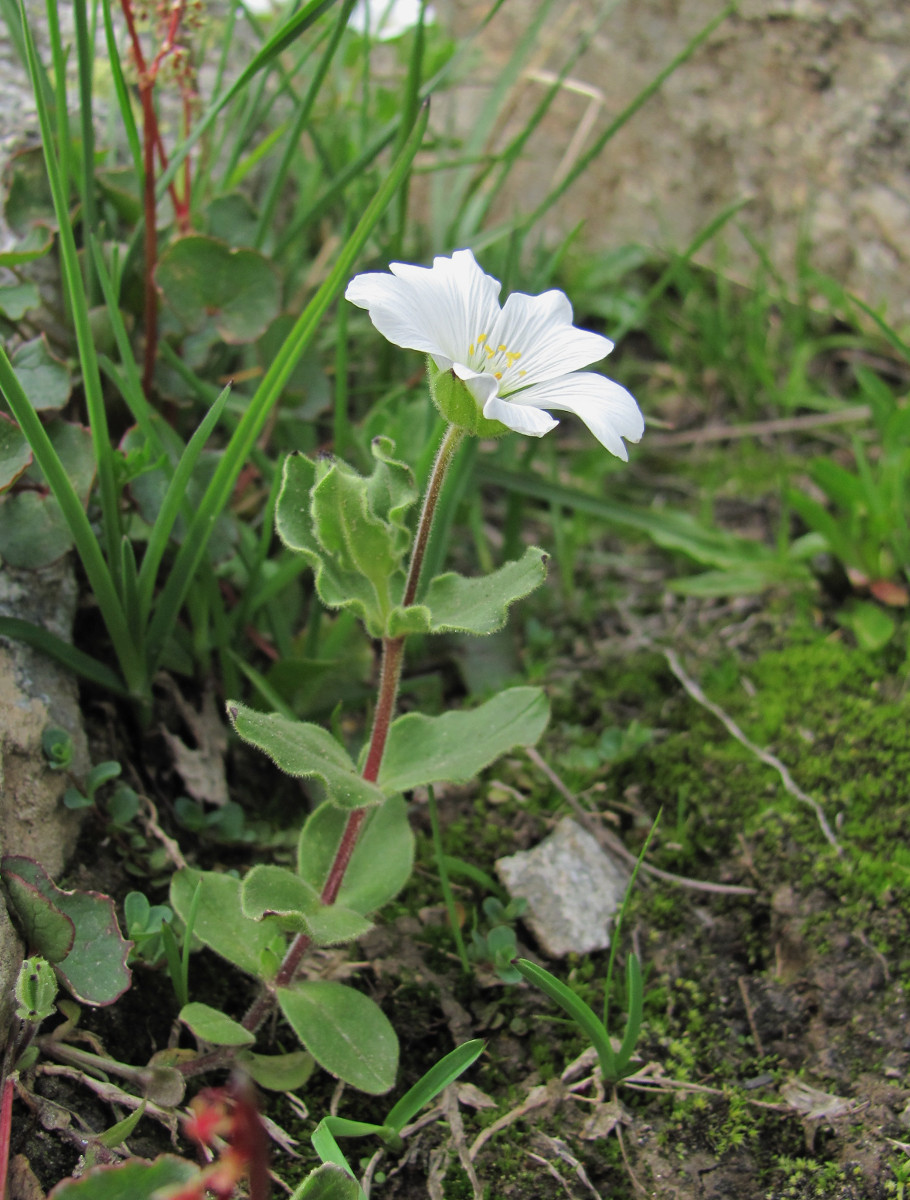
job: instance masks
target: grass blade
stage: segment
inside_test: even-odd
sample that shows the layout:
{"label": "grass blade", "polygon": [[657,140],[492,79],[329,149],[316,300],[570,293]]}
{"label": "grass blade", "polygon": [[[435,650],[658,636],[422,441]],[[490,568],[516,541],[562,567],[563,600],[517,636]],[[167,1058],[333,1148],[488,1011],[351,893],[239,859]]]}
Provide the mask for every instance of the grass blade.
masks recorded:
{"label": "grass blade", "polygon": [[460,1045],[431,1067],[406,1093],[393,1107],[386,1118],[385,1126],[400,1134],[403,1127],[440,1092],[475,1062],[485,1048],[485,1042],[481,1039],[474,1039]]}
{"label": "grass blade", "polygon": [[200,504],[158,603],[149,631],[149,641],[153,655],[157,655],[175,621],[187,589],[199,565],[216,519],[227,503],[233,486],[286,382],[317,329],[326,311],[339,292],[374,228],[383,214],[421,144],[430,112],[425,105],[404,148],[340,254],[336,264],[292,328],[247,407],[222,457]]}
{"label": "grass blade", "polygon": [[17,618],[0,617],[0,636],[20,641],[41,651],[57,661],[76,675],[121,696],[128,695],[121,677],[107,666],[42,627]]}
{"label": "grass blade", "polygon": [[590,1007],[568,987],[549,972],[525,959],[516,959],[512,964],[527,981],[540,989],[560,1006],[587,1037],[597,1053],[605,1080],[615,1076],[615,1059],[606,1030]]}

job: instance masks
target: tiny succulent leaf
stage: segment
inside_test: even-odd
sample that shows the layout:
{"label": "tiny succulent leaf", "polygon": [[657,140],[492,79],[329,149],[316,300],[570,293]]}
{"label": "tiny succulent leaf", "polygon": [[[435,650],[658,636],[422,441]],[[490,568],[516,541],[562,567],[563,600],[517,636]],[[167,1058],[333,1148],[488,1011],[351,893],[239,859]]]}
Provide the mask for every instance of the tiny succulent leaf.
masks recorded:
{"label": "tiny succulent leaf", "polygon": [[330,800],[339,807],[349,809],[375,805],[383,800],[383,792],[375,785],[362,778],[344,747],[326,730],[317,725],[293,720],[279,714],[263,714],[234,702],[228,702],[228,713],[238,734],[246,741],[266,753],[280,769],[291,775],[307,778],[317,777],[324,783]]}
{"label": "tiny succulent leaf", "polygon": [[405,715],[392,723],[379,777],[381,787],[390,792],[406,791],[417,786],[441,782],[467,782],[502,755],[516,746],[533,745],[539,739],[549,719],[549,704],[541,688],[519,687],[506,690],[473,710],[447,713],[434,718],[415,713]]}
{"label": "tiny succulent leaf", "polygon": [[362,1091],[372,1094],[384,1094],[394,1085],[398,1062],[398,1041],[393,1027],[375,1002],[360,992],[334,981],[301,981],[290,988],[278,988],[277,995],[282,1012],[305,1047],[325,1070]]}

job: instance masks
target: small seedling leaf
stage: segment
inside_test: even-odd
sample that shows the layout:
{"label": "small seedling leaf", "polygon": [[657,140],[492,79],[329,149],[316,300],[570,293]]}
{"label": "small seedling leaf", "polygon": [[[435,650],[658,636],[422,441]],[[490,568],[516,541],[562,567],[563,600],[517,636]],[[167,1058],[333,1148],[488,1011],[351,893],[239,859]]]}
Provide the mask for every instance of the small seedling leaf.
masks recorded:
{"label": "small seedling leaf", "polygon": [[179,1019],[199,1038],[214,1045],[237,1046],[247,1046],[254,1043],[255,1035],[246,1029],[237,1021],[209,1005],[199,1002],[191,1002],[180,1009]]}
{"label": "small seedling leaf", "polygon": [[237,1062],[260,1087],[275,1091],[293,1091],[303,1086],[309,1079],[315,1066],[315,1060],[307,1051],[294,1051],[279,1055],[261,1055],[242,1050],[237,1057]]}

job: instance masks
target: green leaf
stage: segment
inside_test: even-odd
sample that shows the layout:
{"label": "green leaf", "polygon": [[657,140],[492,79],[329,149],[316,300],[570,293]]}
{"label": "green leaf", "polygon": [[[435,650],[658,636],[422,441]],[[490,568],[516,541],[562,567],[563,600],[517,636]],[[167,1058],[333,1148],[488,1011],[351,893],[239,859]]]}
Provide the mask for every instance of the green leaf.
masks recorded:
{"label": "green leaf", "polygon": [[210,317],[223,341],[233,344],[252,342],[262,335],[278,313],[280,305],[280,283],[276,271],[264,256],[251,249],[232,250],[223,242],[201,235],[192,235],[176,240],[161,256],[154,276],[167,304],[189,330],[199,330]]}
{"label": "green leaf", "polygon": [[609,1081],[613,1079],[615,1060],[606,1030],[593,1011],[578,995],[549,972],[525,959],[518,959],[513,964],[525,980],[540,989],[560,1006],[588,1039],[597,1052],[604,1078]]}
{"label": "green leaf", "polygon": [[324,728],[309,723],[294,721],[277,714],[263,714],[229,700],[228,713],[237,732],[243,740],[264,751],[280,769],[294,776],[320,779],[325,785],[330,800],[339,807],[349,809],[371,806],[383,802],[383,792],[374,784],[362,779],[346,750]]}
{"label": "green leaf", "polygon": [[479,1039],[474,1039],[457,1047],[427,1071],[394,1106],[386,1118],[385,1125],[398,1133],[427,1104],[440,1092],[463,1073],[483,1052],[486,1043]]}
{"label": "green leaf", "polygon": [[878,605],[867,601],[855,601],[838,614],[838,622],[852,631],[860,647],[867,652],[873,653],[883,648],[891,639],[896,629],[896,621]]}
{"label": "green leaf", "polygon": [[139,1121],[145,1112],[147,1101],[143,1100],[141,1104],[130,1114],[100,1134],[95,1139],[102,1145],[110,1149],[114,1149],[120,1145],[131,1135]]}
{"label": "green leaf", "polygon": [[389,615],[404,586],[403,560],[412,539],[404,516],[417,497],[409,467],[393,458],[394,445],[388,438],[374,438],[371,447],[375,462],[371,476],[361,476],[341,460],[321,460],[314,464],[301,456],[290,456],[284,463],[282,486],[276,509],[276,528],[287,546],[303,555],[315,573],[317,590],[323,603],[330,608],[352,608],[365,623],[372,636],[385,635]]}
{"label": "green leaf", "polygon": [[200,1002],[191,1002],[181,1008],[178,1018],[199,1038],[214,1045],[239,1046],[247,1046],[255,1043],[255,1036],[240,1023],[215,1008]]}
{"label": "green leaf", "polygon": [[71,393],[71,382],[69,373],[64,363],[50,353],[45,334],[18,346],[11,358],[12,367],[34,409],[38,411],[58,410],[64,407]]}
{"label": "green leaf", "polygon": [[479,635],[490,634],[502,628],[508,620],[508,607],[545,582],[548,554],[536,547],[529,547],[521,559],[509,563],[488,575],[468,579],[455,573],[447,573],[432,580],[422,602],[431,611],[429,632],[461,632]]}
{"label": "green leaf", "polygon": [[[393,796],[367,814],[338,894],[338,903],[364,916],[375,911],[397,895],[407,882],[413,869],[414,837],[407,816],[407,807],[401,796]],[[347,814],[329,803],[323,803],[310,815],[301,832],[298,850],[298,868],[300,875],[319,892],[323,887],[336,854],[347,820]]]}
{"label": "green leaf", "polygon": [[[131,974],[125,962],[133,944],[123,939],[117,922],[112,898],[96,892],[66,891],[58,888],[38,863],[25,857],[7,856],[3,861],[4,878],[15,876],[37,891],[71,922],[74,930],[72,947],[64,957],[56,962],[57,973],[76,999],[91,1005],[109,1005],[121,996],[131,984]],[[55,948],[59,947],[59,925],[58,921]]]}
{"label": "green leaf", "polygon": [[549,704],[541,688],[518,687],[507,690],[473,710],[447,713],[434,719],[415,712],[398,718],[391,726],[378,781],[381,787],[390,792],[405,791],[420,785],[441,782],[467,782],[502,755],[516,746],[533,745],[539,739],[549,719]]}
{"label": "green leaf", "polygon": [[261,864],[254,867],[244,879],[241,889],[241,903],[245,917],[258,921],[267,916],[277,917],[282,928],[296,932],[310,932],[307,916],[321,906],[318,891],[295,873],[277,865]]}
{"label": "green leaf", "polygon": [[186,867],[175,873],[171,883],[170,896],[172,906],[184,922],[188,921],[197,883],[202,882],[192,934],[217,953],[251,975],[260,976],[262,956],[270,947],[278,930],[273,920],[253,921],[243,914],[241,900],[241,882],[233,877],[215,872],[201,872]]}
{"label": "green leaf", "polygon": [[44,256],[48,253],[53,243],[53,232],[46,224],[34,224],[25,235],[15,246],[8,250],[0,252],[0,267],[7,268],[17,266]]}
{"label": "green leaf", "polygon": [[356,1179],[344,1168],[333,1163],[324,1163],[307,1177],[293,1194],[291,1200],[360,1200],[363,1193]]}
{"label": "green leaf", "polygon": [[0,313],[12,321],[18,321],[30,310],[39,307],[40,297],[37,285],[30,281],[23,281],[0,286]]}
{"label": "green leaf", "polygon": [[362,937],[373,927],[373,923],[354,910],[337,903],[323,906],[313,913],[307,915],[307,919],[310,935],[316,944],[322,946],[341,945]]}
{"label": "green leaf", "polygon": [[48,1196],[48,1200],[153,1200],[154,1195],[162,1189],[187,1184],[199,1176],[199,1168],[192,1162],[170,1155],[162,1155],[153,1162],[133,1161],[90,1168],[78,1179],[68,1179],[57,1185]]}
{"label": "green leaf", "polygon": [[32,452],[25,437],[15,422],[4,413],[0,413],[0,493],[7,491],[31,464],[33,460]]}
{"label": "green leaf", "polygon": [[277,995],[282,1012],[305,1047],[325,1070],[362,1091],[372,1094],[384,1094],[394,1085],[398,1062],[398,1043],[395,1031],[376,1003],[361,993],[335,981],[302,981],[291,988],[278,988]]}
{"label": "green leaf", "polygon": [[6,495],[0,513],[0,557],[11,566],[27,570],[37,570],[59,560],[73,545],[71,532],[59,506],[53,496],[29,490]]}
{"label": "green leaf", "polygon": [[242,1050],[237,1056],[237,1062],[260,1087],[275,1091],[293,1091],[303,1086],[309,1079],[315,1066],[315,1060],[307,1051],[294,1051],[278,1055],[261,1055]]}

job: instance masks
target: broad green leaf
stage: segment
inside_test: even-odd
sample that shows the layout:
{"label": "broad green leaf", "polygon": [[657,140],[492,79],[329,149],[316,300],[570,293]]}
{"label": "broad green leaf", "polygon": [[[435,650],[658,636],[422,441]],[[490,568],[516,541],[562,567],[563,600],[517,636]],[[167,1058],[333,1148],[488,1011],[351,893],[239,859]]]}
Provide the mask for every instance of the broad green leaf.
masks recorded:
{"label": "broad green leaf", "polygon": [[44,256],[50,249],[53,243],[53,231],[45,224],[35,224],[30,228],[22,239],[13,247],[0,253],[0,267],[8,268],[23,264]]}
{"label": "broad green leaf", "polygon": [[290,988],[278,988],[277,997],[282,1011],[304,1046],[325,1070],[362,1091],[372,1094],[384,1094],[394,1085],[398,1062],[398,1043],[395,1031],[377,1004],[363,994],[336,981],[302,981]]}
{"label": "broad green leaf", "polygon": [[40,300],[38,288],[32,281],[23,281],[0,286],[0,314],[12,321],[19,321],[30,310],[38,307]]}
{"label": "broad green leaf", "polygon": [[179,1011],[178,1018],[199,1038],[214,1045],[247,1046],[254,1043],[255,1035],[243,1027],[241,1023],[209,1005],[199,1002],[190,1002]]}
{"label": "broad green leaf", "polygon": [[280,305],[280,283],[276,271],[264,256],[251,249],[233,250],[219,240],[201,235],[192,235],[176,240],[161,256],[154,276],[166,302],[189,330],[198,330],[209,317],[224,341],[233,344],[252,342],[261,336],[278,313]]}
{"label": "broad green leaf", "polygon": [[548,555],[538,547],[529,547],[521,559],[506,564],[489,575],[467,578],[454,573],[447,573],[432,580],[421,603],[430,609],[430,632],[461,632],[480,635],[492,633],[502,628],[508,619],[508,609],[511,604],[527,595],[545,581]]}
{"label": "broad green leaf", "polygon": [[197,883],[202,882],[192,934],[217,953],[251,975],[260,976],[262,959],[279,931],[272,920],[254,921],[245,916],[242,910],[240,880],[217,872],[205,872],[184,868],[175,873],[171,881],[170,897],[172,906],[185,923],[188,919]]}
{"label": "broad green leaf", "polygon": [[891,639],[896,629],[896,622],[880,605],[866,601],[856,601],[838,614],[838,622],[852,631],[858,643],[863,650],[873,653],[883,648]]}
{"label": "broad green leaf", "polygon": [[307,1051],[294,1051],[277,1055],[261,1055],[242,1050],[237,1056],[237,1062],[260,1087],[275,1091],[293,1091],[303,1086],[309,1079],[315,1066],[315,1060]]}
{"label": "broad green leaf", "polygon": [[[364,916],[375,911],[397,895],[407,882],[413,869],[414,837],[407,816],[407,807],[401,796],[393,796],[367,814],[338,895],[339,904]],[[298,868],[300,875],[320,892],[324,885],[337,850],[347,821],[347,814],[329,803],[323,803],[311,814],[301,832],[298,850]]]}
{"label": "broad green leaf", "polygon": [[32,463],[32,452],[25,437],[16,423],[4,413],[0,413],[0,492],[6,491]]}
{"label": "broad green leaf", "polygon": [[42,335],[20,345],[11,357],[12,367],[35,411],[59,410],[67,403],[71,390],[70,375],[64,363],[50,353],[45,335]]}
{"label": "broad green leaf", "polygon": [[244,879],[241,889],[241,903],[245,917],[258,921],[267,915],[276,917],[283,928],[297,932],[309,932],[308,914],[320,908],[319,893],[297,874],[285,868],[271,864],[261,864],[254,867]]}
{"label": "broad green leaf", "polygon": [[68,954],[56,963],[58,975],[77,1000],[92,1005],[108,1005],[118,999],[131,985],[131,973],[125,963],[133,944],[122,938],[111,898],[96,892],[66,891],[58,888],[39,864],[28,858],[9,856],[4,859],[4,874],[14,874],[40,892],[58,910],[71,921],[74,928],[73,944]]}
{"label": "broad green leaf", "polygon": [[392,458],[393,444],[386,438],[375,438],[371,446],[375,461],[371,476],[362,477],[344,462],[323,460],[314,464],[297,454],[286,459],[276,513],[276,527],[286,546],[302,554],[314,571],[320,600],[329,608],[351,608],[364,622],[373,637],[386,634],[388,617],[404,586],[403,560],[412,539],[404,516],[417,497],[409,468]]}
{"label": "broad green leaf", "polygon": [[307,922],[310,935],[315,943],[322,946],[341,945],[362,937],[373,927],[373,923],[354,910],[338,903],[321,907],[314,912],[307,915]]}
{"label": "broad green leaf", "polygon": [[324,783],[330,800],[340,808],[353,809],[381,803],[384,797],[379,787],[362,779],[346,750],[321,726],[292,720],[277,714],[263,714],[229,700],[228,713],[238,734],[245,741],[264,751],[280,769],[291,775],[307,778],[317,777]]}
{"label": "broad green leaf", "polygon": [[307,1177],[292,1195],[291,1200],[359,1200],[364,1194],[355,1178],[345,1168],[333,1163],[324,1163]]}
{"label": "broad green leaf", "polygon": [[16,868],[16,860],[8,856],[2,860],[2,877],[12,909],[21,927],[28,947],[39,953],[52,964],[65,958],[71,949],[75,938],[75,927],[72,919],[63,913],[33,884],[19,874]]}
{"label": "broad green leaf", "polygon": [[59,506],[53,496],[29,490],[6,495],[0,509],[0,557],[11,566],[28,570],[37,570],[58,560],[69,551],[73,543],[70,530]]}
{"label": "broad green leaf", "polygon": [[420,785],[441,782],[466,782],[515,746],[535,745],[549,720],[549,704],[541,688],[519,687],[507,690],[473,710],[450,712],[434,718],[411,712],[392,723],[379,777],[379,786],[390,792],[405,791]]}
{"label": "broad green leaf", "polygon": [[59,1184],[49,1193],[48,1200],[153,1200],[155,1194],[166,1188],[173,1188],[189,1183],[200,1175],[199,1167],[195,1164],[172,1155],[163,1155],[151,1163],[139,1160],[90,1168],[78,1179],[68,1179]]}

